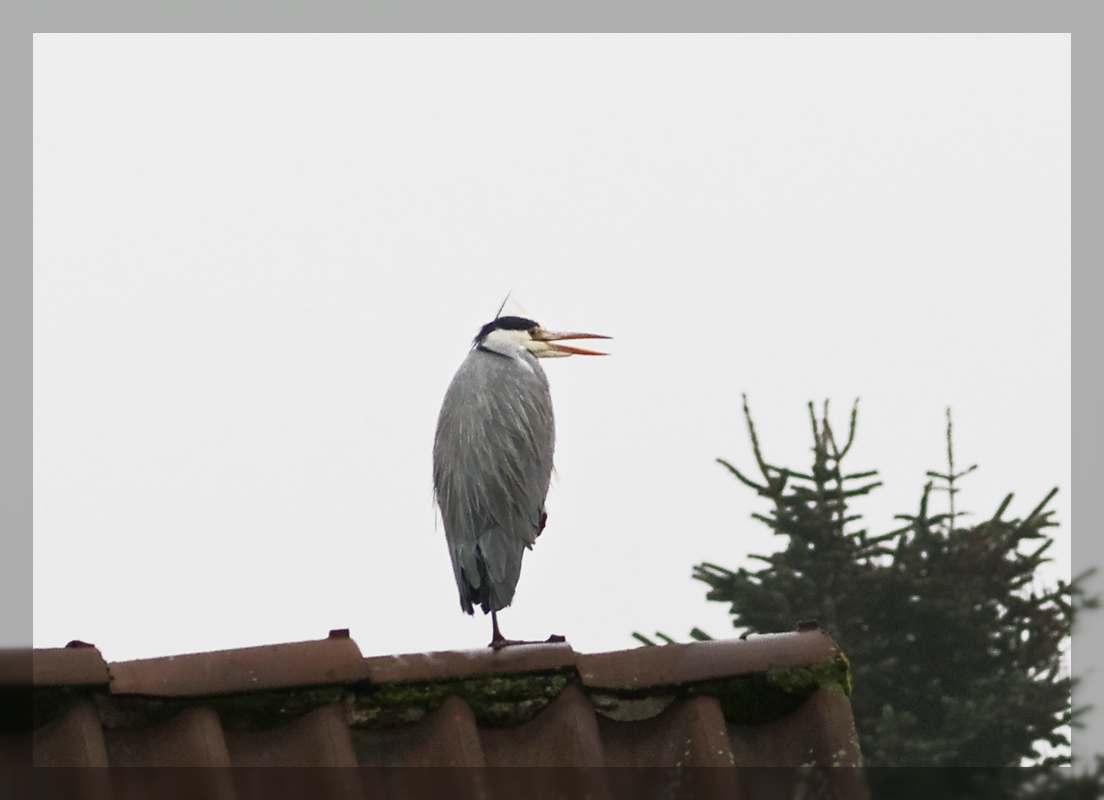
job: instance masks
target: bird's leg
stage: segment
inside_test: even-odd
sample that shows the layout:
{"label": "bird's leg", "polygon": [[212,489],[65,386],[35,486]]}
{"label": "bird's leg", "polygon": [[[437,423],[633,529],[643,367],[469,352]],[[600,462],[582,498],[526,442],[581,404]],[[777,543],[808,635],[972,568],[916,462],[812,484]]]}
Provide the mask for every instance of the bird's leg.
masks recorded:
{"label": "bird's leg", "polygon": [[490,644],[491,647],[497,649],[496,645],[503,640],[497,621],[497,615],[496,611],[491,611],[493,629],[492,640]]}
{"label": "bird's leg", "polygon": [[493,630],[492,640],[489,646],[497,651],[507,646],[515,644],[521,644],[521,642],[506,639],[502,635],[499,628],[497,620],[497,612],[492,610],[491,614],[492,618]]}

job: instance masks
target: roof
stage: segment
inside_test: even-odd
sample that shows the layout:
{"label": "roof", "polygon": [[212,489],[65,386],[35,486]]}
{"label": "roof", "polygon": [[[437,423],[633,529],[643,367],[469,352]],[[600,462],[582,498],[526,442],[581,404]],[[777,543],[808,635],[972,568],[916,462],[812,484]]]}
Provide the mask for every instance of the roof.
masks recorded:
{"label": "roof", "polygon": [[111,663],[94,647],[77,641],[65,648],[33,650],[33,762],[40,766],[609,766],[861,766],[849,702],[850,680],[846,658],[825,632],[813,630],[592,654],[576,653],[567,643],[364,658],[346,630],[320,640]]}

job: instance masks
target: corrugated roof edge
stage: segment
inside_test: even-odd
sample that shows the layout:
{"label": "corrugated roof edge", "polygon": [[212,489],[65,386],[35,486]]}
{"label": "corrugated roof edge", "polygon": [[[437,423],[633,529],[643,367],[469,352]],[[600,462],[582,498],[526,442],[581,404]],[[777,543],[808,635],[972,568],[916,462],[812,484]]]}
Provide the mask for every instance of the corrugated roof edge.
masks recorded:
{"label": "corrugated roof edge", "polygon": [[539,712],[569,683],[579,682],[601,716],[625,722],[654,716],[675,700],[707,695],[717,698],[727,721],[742,725],[772,720],[798,706],[821,687],[850,694],[848,663],[832,639],[820,630],[813,630],[592,654],[578,654],[567,644],[530,645],[494,650],[450,651],[363,658],[357,645],[341,630],[327,639],[104,664],[100,651],[90,647],[35,651],[35,688],[50,708],[35,708],[36,725],[69,701],[67,687],[83,687],[81,694],[104,684],[104,669],[109,677],[108,691],[95,693],[101,716],[108,727],[134,725],[171,715],[200,697],[216,710],[228,729],[247,729],[281,724],[320,705],[343,702],[352,726],[387,726],[412,721],[435,709],[449,695],[463,697],[482,726],[517,725]]}
{"label": "corrugated roof edge", "polygon": [[824,631],[815,629],[745,638],[639,648],[593,654],[576,653],[568,644],[519,645],[496,652],[489,648],[363,657],[354,640],[339,636],[316,640],[107,663],[98,649],[90,645],[32,650],[34,686],[108,685],[112,694],[188,697],[238,693],[248,691],[369,682],[375,684],[453,679],[479,675],[502,675],[576,668],[582,683],[589,688],[631,691],[733,676],[805,667],[845,658],[835,643]]}

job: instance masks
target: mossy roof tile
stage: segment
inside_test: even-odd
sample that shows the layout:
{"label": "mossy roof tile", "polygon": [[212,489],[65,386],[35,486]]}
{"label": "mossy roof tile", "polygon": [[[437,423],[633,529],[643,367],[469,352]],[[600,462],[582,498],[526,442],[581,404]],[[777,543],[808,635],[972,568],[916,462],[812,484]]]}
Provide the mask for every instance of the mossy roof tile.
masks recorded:
{"label": "mossy roof tile", "polygon": [[477,675],[495,675],[554,670],[574,666],[578,656],[567,643],[521,645],[505,648],[496,652],[487,647],[476,650],[449,651],[369,657],[365,659],[367,674],[370,680],[375,683],[430,680],[465,677]]}
{"label": "mossy roof tile", "polygon": [[830,637],[816,629],[792,633],[591,654],[578,654],[566,643],[461,651],[364,657],[345,631],[334,631],[328,639],[106,664],[95,647],[34,651],[35,763],[177,764],[401,766],[619,766],[861,764],[847,694],[847,664]]}
{"label": "mossy roof tile", "polygon": [[634,649],[579,656],[577,664],[583,685],[598,688],[628,690],[675,685],[742,674],[766,672],[774,668],[786,668],[818,664],[835,657],[840,652],[830,637],[821,630],[813,630],[755,636],[744,639],[720,640]]}

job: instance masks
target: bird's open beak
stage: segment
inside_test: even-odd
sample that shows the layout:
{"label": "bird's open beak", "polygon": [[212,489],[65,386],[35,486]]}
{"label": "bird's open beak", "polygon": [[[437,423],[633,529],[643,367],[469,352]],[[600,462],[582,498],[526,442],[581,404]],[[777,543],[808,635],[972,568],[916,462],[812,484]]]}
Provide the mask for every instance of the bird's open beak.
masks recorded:
{"label": "bird's open beak", "polygon": [[557,332],[541,331],[533,337],[547,343],[550,348],[559,353],[567,355],[590,355],[599,356],[608,354],[583,348],[555,343],[562,340],[577,339],[609,339],[613,337],[595,334],[572,332]]}

